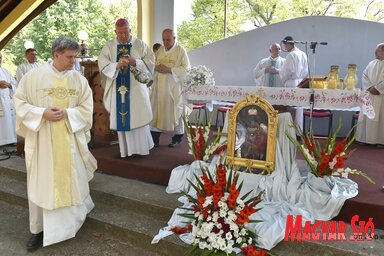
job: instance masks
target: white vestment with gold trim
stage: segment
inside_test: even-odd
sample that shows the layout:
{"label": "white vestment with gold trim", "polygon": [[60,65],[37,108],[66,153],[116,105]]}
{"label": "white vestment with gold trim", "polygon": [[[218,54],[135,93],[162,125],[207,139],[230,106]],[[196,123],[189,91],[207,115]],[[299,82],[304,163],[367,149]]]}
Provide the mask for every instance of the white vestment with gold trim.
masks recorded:
{"label": "white vestment with gold trim", "polygon": [[[87,214],[93,209],[94,205],[89,195],[89,187],[88,183],[97,167],[96,160],[89,151],[87,144],[90,139],[89,132],[92,126],[93,106],[92,92],[86,79],[77,72],[71,70],[59,72],[51,64],[47,63],[39,67],[31,70],[22,77],[14,97],[16,112],[16,130],[19,135],[25,138],[25,156],[27,171],[28,200],[43,210],[42,223],[32,223],[33,216],[30,216],[30,227],[33,234],[44,230],[44,246],[55,243],[74,237],[76,233],[83,223]],[[67,116],[63,121],[48,121],[43,118],[43,113],[47,107],[57,107],[66,108]],[[33,209],[30,214],[34,214]]]}

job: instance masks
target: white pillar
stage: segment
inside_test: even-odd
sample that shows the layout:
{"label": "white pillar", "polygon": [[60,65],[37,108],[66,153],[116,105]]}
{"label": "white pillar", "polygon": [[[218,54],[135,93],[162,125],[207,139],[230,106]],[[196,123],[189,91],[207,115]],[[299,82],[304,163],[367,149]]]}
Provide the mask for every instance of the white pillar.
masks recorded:
{"label": "white pillar", "polygon": [[160,1],[154,1],[154,14],[153,12],[154,18],[153,20],[154,24],[154,36],[153,34],[154,43],[161,43],[162,45],[162,31],[166,28],[170,28],[174,30],[176,33],[176,29],[174,19],[174,1],[176,0],[162,0]]}

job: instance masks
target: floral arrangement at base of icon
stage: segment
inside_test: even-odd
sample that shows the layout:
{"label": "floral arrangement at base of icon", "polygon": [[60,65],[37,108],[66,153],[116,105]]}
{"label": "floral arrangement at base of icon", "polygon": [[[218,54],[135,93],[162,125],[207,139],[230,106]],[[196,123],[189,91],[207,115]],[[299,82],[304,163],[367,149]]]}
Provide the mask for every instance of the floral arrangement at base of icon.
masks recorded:
{"label": "floral arrangement at base of icon", "polygon": [[213,76],[213,72],[210,69],[203,65],[199,65],[194,67],[193,67],[188,70],[186,76],[185,85],[189,87],[215,86],[215,81]]}
{"label": "floral arrangement at base of icon", "polygon": [[342,127],[341,119],[337,128],[334,133],[330,133],[326,140],[325,144],[323,146],[315,139],[312,130],[306,134],[295,124],[292,124],[301,140],[301,142],[298,141],[289,134],[288,131],[285,132],[290,141],[295,144],[308,164],[313,175],[317,177],[332,176],[340,176],[347,179],[349,174],[355,174],[360,175],[367,179],[371,183],[376,184],[368,175],[361,171],[347,167],[345,167],[345,162],[355,150],[355,149],[348,151],[349,147],[356,138],[356,133],[349,141],[348,139],[356,126],[353,126],[344,138],[337,140],[337,136]]}
{"label": "floral arrangement at base of icon", "polygon": [[221,164],[216,167],[215,175],[216,179],[212,177],[209,171],[202,168],[202,175],[200,180],[195,174],[197,184],[190,183],[197,193],[196,198],[183,191],[183,193],[193,205],[189,208],[180,208],[186,212],[178,214],[183,217],[189,219],[184,227],[175,227],[171,229],[174,233],[181,234],[189,232],[192,237],[192,243],[191,248],[187,254],[192,255],[199,249],[204,251],[202,255],[234,255],[241,250],[247,255],[266,255],[270,253],[264,249],[258,248],[255,243],[256,234],[245,227],[245,224],[249,223],[260,222],[260,220],[250,220],[250,216],[259,210],[256,206],[261,200],[262,192],[246,201],[246,198],[250,195],[251,191],[240,198],[240,193],[243,183],[237,184],[239,174],[230,170],[227,178],[227,170],[225,166]]}
{"label": "floral arrangement at base of icon", "polygon": [[227,140],[221,140],[222,133],[219,128],[216,135],[213,139],[210,139],[211,125],[211,121],[212,115],[207,125],[195,124],[191,124],[188,119],[185,118],[183,119],[189,146],[189,151],[188,153],[193,155],[196,160],[208,161],[211,156],[215,154],[219,154],[227,149]]}

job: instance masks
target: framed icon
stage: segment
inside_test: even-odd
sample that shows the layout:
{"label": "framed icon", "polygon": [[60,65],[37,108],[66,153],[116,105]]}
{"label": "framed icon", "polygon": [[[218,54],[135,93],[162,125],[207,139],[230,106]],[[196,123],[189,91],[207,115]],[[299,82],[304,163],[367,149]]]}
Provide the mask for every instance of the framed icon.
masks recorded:
{"label": "framed icon", "polygon": [[260,174],[269,174],[274,171],[276,154],[277,131],[278,119],[278,111],[273,108],[267,101],[254,94],[252,94],[236,103],[229,113],[228,132],[228,144],[226,162],[229,166],[238,168],[238,170],[248,172]]}

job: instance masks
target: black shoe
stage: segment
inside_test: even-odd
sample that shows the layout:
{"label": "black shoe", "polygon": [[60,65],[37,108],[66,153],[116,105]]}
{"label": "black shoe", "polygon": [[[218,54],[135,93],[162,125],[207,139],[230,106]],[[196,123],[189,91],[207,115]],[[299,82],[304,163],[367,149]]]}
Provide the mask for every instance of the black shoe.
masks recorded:
{"label": "black shoe", "polygon": [[172,148],[181,143],[183,135],[184,134],[177,134],[172,137],[172,142],[167,146],[171,148]]}
{"label": "black shoe", "polygon": [[26,247],[28,248],[26,249],[31,251],[36,249],[43,245],[43,232],[41,232],[37,234],[32,234],[31,238],[28,241]]}
{"label": "black shoe", "polygon": [[151,131],[151,135],[154,143],[154,147],[159,147],[159,141],[161,133],[162,132]]}

